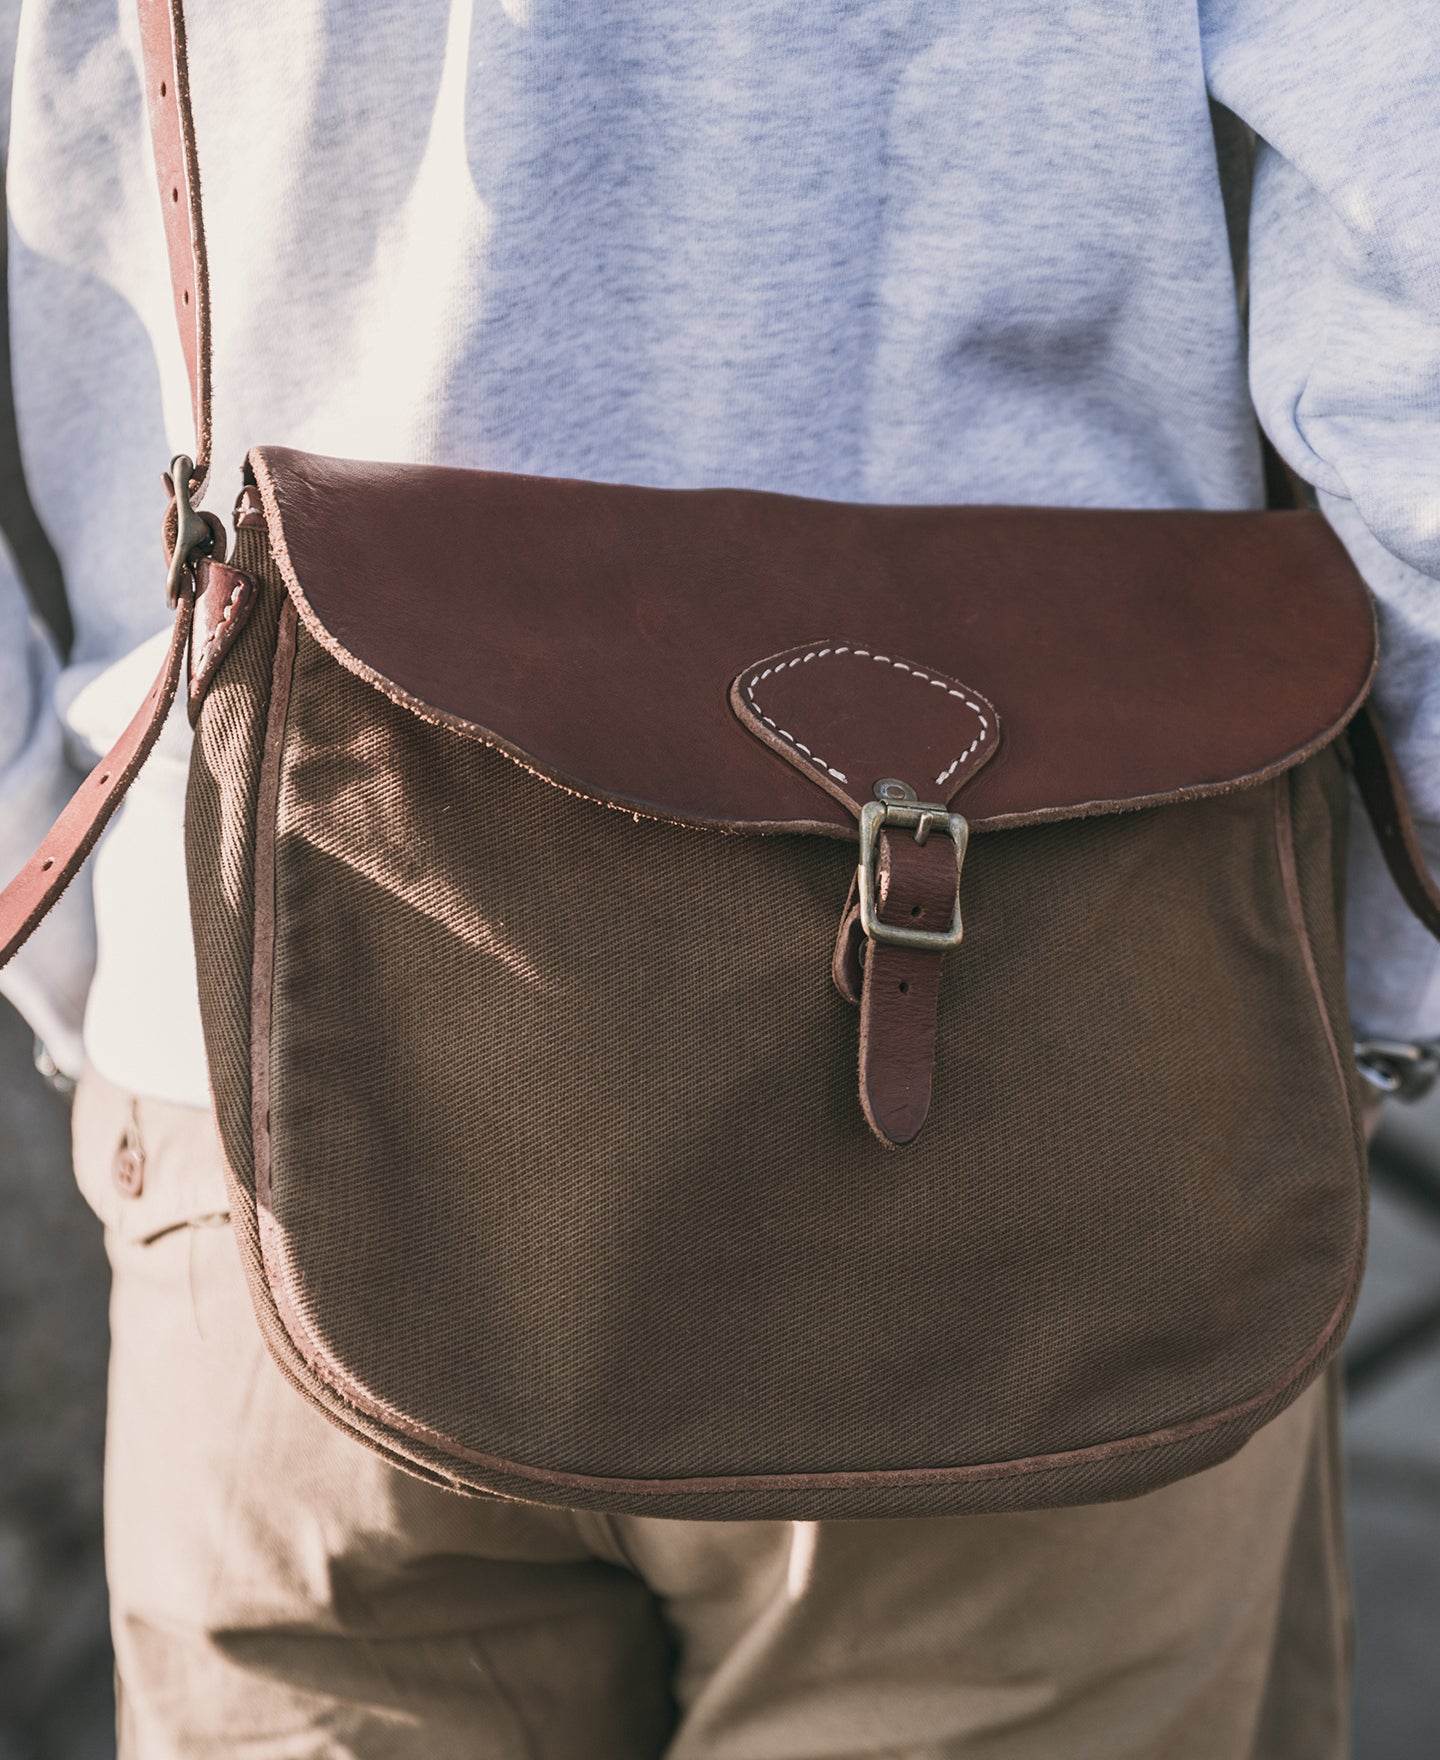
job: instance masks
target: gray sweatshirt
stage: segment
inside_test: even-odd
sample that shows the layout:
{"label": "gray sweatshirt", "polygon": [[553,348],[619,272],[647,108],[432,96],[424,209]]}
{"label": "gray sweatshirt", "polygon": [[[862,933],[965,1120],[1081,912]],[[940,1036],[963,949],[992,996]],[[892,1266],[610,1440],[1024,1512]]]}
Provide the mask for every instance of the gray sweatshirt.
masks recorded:
{"label": "gray sweatshirt", "polygon": [[[227,505],[248,443],[665,485],[734,484],[869,501],[1247,507],[1262,499],[1253,404],[1284,456],[1310,482],[1382,601],[1381,701],[1435,856],[1440,853],[1440,39],[1435,0],[331,0],[191,0],[192,77],[214,292],[217,476],[210,504]],[[64,567],[78,641],[63,670],[30,617],[12,568],[0,566],[0,871],[18,866],[66,793],[66,756],[109,743],[144,691],[164,624],[159,471],[193,440],[170,299],[130,0],[7,0],[15,68],[9,158],[11,304],[19,427],[31,492]],[[66,1064],[87,1053],[110,1078],[141,1093],[206,1103],[182,871],[183,718],[106,840],[97,868],[20,959],[6,985]],[[1364,1027],[1440,1033],[1440,963],[1360,844],[1354,865],[1352,1005]],[[1226,217],[1243,228],[1238,184],[1218,167],[1212,99],[1257,132],[1245,336]]]}

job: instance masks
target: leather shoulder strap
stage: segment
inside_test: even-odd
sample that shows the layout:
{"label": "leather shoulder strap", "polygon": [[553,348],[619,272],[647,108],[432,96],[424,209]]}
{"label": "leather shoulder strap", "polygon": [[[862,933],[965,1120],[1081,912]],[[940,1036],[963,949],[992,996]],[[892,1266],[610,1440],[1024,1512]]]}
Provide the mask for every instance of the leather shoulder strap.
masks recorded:
{"label": "leather shoulder strap", "polygon": [[137,0],[154,159],[165,226],[176,317],[189,377],[195,426],[196,467],[191,493],[197,501],[210,463],[211,429],[210,301],[199,173],[190,96],[182,0]]}
{"label": "leather shoulder strap", "polygon": [[180,597],[165,659],[147,695],[123,733],[74,794],[34,855],[0,894],[0,967],[4,966],[38,926],[77,873],[129,789],[157,740],[186,670],[186,655],[198,603],[206,605],[204,651],[192,661],[192,670],[215,665],[208,656],[218,639],[215,606],[235,606],[253,591],[249,578],[222,561],[206,557],[196,563],[193,582]]}
{"label": "leather shoulder strap", "polygon": [[[182,0],[137,0],[146,90],[158,187],[166,234],[176,317],[191,390],[197,454],[190,487],[192,500],[199,497],[209,467],[211,439],[210,307],[198,164],[191,107]],[[216,588],[232,594],[243,579],[218,558],[200,560],[179,599],[167,654],[156,680],[125,731],[76,792],[32,858],[0,894],[0,966],[4,965],[37,927],[76,874],[116,810],[157,739],[180,684],[195,611],[195,597]],[[167,523],[167,545],[173,546],[178,523],[173,501]]]}
{"label": "leather shoulder strap", "polygon": [[1346,731],[1354,761],[1356,782],[1391,875],[1411,911],[1433,935],[1440,939],[1440,890],[1420,846],[1399,771],[1382,725],[1371,703],[1367,702]]}

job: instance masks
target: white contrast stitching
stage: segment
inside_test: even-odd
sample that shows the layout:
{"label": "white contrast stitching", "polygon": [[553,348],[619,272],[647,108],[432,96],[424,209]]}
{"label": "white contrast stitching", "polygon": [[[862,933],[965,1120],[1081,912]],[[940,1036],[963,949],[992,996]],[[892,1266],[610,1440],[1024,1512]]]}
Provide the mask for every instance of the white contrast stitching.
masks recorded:
{"label": "white contrast stitching", "polygon": [[762,711],[755,696],[756,687],[774,674],[820,658],[850,653],[857,658],[874,660],[906,673],[916,680],[944,690],[976,714],[981,724],[979,732],[968,748],[934,779],[937,785],[944,785],[988,737],[990,722],[981,706],[943,679],[935,678],[901,661],[867,650],[840,645],[811,651],[801,656],[775,662],[750,679],[746,687],[746,695],[754,711],[766,725],[836,780],[848,784],[848,777],[819,757]]}
{"label": "white contrast stitching", "polygon": [[224,611],[203,645],[194,663],[191,674],[192,678],[198,678],[201,673],[212,648],[220,637],[226,625],[232,618],[248,583],[245,578],[241,578],[231,592]]}

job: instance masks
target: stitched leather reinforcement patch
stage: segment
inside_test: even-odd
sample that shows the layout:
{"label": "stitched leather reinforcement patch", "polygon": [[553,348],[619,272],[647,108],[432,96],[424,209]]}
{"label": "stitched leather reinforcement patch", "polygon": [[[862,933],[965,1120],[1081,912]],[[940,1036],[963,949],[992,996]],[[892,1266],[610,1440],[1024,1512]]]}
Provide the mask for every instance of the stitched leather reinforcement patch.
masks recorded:
{"label": "stitched leather reinforcement patch", "polygon": [[999,719],[993,706],[979,693],[934,668],[860,643],[831,640],[799,645],[746,667],[731,686],[731,704],[742,724],[801,771],[857,812],[882,777],[908,781],[921,799],[947,803],[994,754],[999,746]]}
{"label": "stitched leather reinforcement patch", "polygon": [[207,690],[252,609],[255,596],[255,582],[235,568],[206,560],[201,566],[191,642],[187,695],[189,716],[192,726],[196,723]]}

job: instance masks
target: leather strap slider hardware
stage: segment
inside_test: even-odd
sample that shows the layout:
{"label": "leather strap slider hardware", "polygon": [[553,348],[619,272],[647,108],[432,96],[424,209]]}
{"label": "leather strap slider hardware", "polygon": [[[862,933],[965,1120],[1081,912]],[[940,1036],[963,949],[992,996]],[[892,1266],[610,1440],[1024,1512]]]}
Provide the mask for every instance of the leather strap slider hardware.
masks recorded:
{"label": "leather strap slider hardware", "polygon": [[[862,806],[860,818],[860,854],[857,872],[857,891],[861,928],[870,941],[893,946],[943,953],[960,945],[963,935],[960,895],[960,881],[969,835],[969,824],[961,814],[948,812],[943,806],[921,802],[907,785],[886,781],[877,784],[875,792],[882,797]],[[916,929],[887,923],[879,916],[876,869],[880,834],[887,827],[912,830],[916,844],[924,846],[935,830],[949,837],[955,847],[956,865],[955,903],[951,922],[945,930]],[[901,788],[909,799],[895,798]]]}
{"label": "leather strap slider hardware", "polygon": [[1383,1095],[1403,1101],[1418,1101],[1430,1092],[1440,1077],[1440,1041],[1405,1042],[1382,1039],[1369,1039],[1356,1042],[1354,1049],[1359,1074],[1371,1088]]}
{"label": "leather strap slider hardware", "polygon": [[195,510],[190,499],[191,483],[196,471],[194,461],[186,455],[177,455],[171,462],[170,478],[177,516],[176,536],[167,574],[167,603],[173,610],[178,604],[183,590],[185,573],[197,554],[208,553],[215,543],[215,531],[205,517]]}

